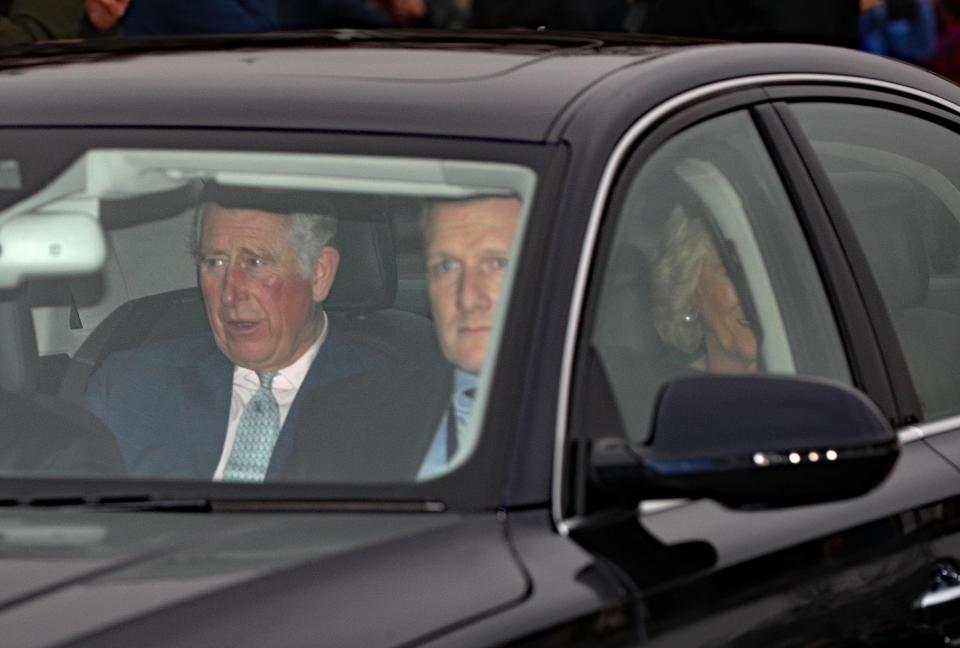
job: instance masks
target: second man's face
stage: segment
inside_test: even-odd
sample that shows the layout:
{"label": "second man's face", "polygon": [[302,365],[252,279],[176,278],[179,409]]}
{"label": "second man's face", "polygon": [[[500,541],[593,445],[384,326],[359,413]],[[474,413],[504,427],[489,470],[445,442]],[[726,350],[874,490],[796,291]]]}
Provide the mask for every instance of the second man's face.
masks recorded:
{"label": "second man's face", "polygon": [[430,300],[439,342],[445,357],[456,366],[470,373],[477,374],[482,366],[514,235],[520,216],[520,202],[512,198],[490,198],[479,200],[443,203],[434,206],[428,218],[426,230],[426,265]]}
{"label": "second man's face", "polygon": [[289,366],[307,350],[321,332],[322,316],[316,304],[325,299],[335,275],[338,258],[334,250],[326,247],[309,280],[303,277],[296,257],[287,239],[287,219],[284,215],[255,210],[229,209],[210,204],[206,209],[201,238],[199,281],[214,338],[221,351],[237,365],[254,370],[274,371]]}

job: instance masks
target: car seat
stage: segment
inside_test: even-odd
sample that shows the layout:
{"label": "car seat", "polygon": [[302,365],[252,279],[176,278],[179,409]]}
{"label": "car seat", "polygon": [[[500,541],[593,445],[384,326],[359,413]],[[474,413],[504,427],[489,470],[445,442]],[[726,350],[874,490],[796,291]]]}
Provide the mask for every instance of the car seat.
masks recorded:
{"label": "car seat", "polygon": [[36,389],[38,377],[38,351],[26,286],[14,290],[0,291],[0,389],[16,394],[28,394]]}

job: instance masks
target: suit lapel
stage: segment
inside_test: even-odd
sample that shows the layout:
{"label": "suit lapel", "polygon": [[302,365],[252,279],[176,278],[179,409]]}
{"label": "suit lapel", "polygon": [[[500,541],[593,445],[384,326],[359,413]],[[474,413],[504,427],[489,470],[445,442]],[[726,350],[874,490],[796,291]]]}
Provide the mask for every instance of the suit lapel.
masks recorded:
{"label": "suit lapel", "polygon": [[328,324],[330,328],[326,338],[304,379],[302,384],[295,397],[276,443],[267,474],[267,479],[273,479],[282,474],[293,449],[296,432],[296,424],[304,395],[323,385],[329,384],[379,364],[379,360],[374,354],[352,344],[337,332],[336,328]]}
{"label": "suit lapel", "polygon": [[282,474],[282,478],[336,481],[368,480],[405,482],[414,480],[425,457],[450,394],[453,368],[438,353],[434,356],[423,358],[415,364],[390,362],[333,384],[318,386],[305,392],[302,414],[296,427],[296,445]]}
{"label": "suit lapel", "polygon": [[195,476],[204,479],[211,479],[221,456],[228,423],[230,402],[232,397],[233,365],[214,345],[193,365],[181,369],[182,400],[187,438],[183,440],[183,446],[189,449]]}

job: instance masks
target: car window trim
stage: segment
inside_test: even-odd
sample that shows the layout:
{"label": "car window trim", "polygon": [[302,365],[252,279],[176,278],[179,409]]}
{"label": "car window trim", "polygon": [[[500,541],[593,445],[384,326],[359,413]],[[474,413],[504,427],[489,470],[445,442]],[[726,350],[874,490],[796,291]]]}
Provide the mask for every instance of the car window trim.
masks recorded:
{"label": "car window trim", "polygon": [[813,183],[826,220],[832,227],[859,293],[868,323],[879,345],[878,349],[888,370],[888,376],[897,415],[895,421],[901,425],[911,425],[923,419],[923,412],[901,346],[901,341],[895,330],[878,284],[840,198],[836,193],[832,182],[797,117],[791,108],[792,102],[778,101],[772,102],[772,108],[792,142],[792,152],[799,156],[807,177]]}
{"label": "car window trim", "polygon": [[[83,481],[84,496],[76,496],[80,482],[76,478],[26,475],[8,480],[1,489],[0,505],[46,500],[73,503],[106,498],[113,501],[176,498],[236,499],[357,501],[364,500],[441,501],[448,510],[460,511],[493,510],[503,504],[503,483],[513,457],[512,430],[495,425],[499,418],[485,411],[478,427],[480,438],[471,455],[457,468],[430,481],[370,484],[358,483],[273,481],[257,485],[255,491],[243,484],[178,479],[106,478]],[[445,159],[514,164],[533,170],[538,179],[527,223],[542,219],[534,211],[545,211],[546,194],[554,192],[540,182],[554,166],[558,148],[555,144],[410,135],[330,132],[319,129],[237,128],[154,128],[135,126],[96,127],[80,125],[56,128],[59,150],[43,173],[44,184],[62,170],[61,163],[78,157],[91,148],[164,148],[194,150],[258,151],[306,154],[359,155]],[[502,349],[497,349],[498,356],[490,378],[491,389],[489,401],[516,399],[520,391],[512,381],[496,379]],[[11,127],[0,125],[0,136],[49,136],[51,128],[44,126]],[[40,189],[29,184],[10,197],[10,204]]]}
{"label": "car window trim", "polygon": [[[787,191],[791,193],[798,212],[803,214],[799,224],[805,229],[811,249],[823,274],[822,281],[830,299],[855,385],[870,396],[894,425],[912,423],[918,420],[919,404],[916,398],[900,398],[893,372],[905,370],[905,365],[894,362],[888,354],[883,353],[884,344],[898,344],[892,336],[892,326],[885,310],[867,306],[880,301],[879,289],[872,285],[872,275],[864,277],[856,269],[856,263],[837,230],[838,226],[830,210],[839,209],[823,196],[816,163],[811,164],[803,150],[807,143],[802,134],[788,126],[780,108],[780,102],[774,101],[754,108],[761,133],[767,141],[771,156],[780,169]],[[863,336],[864,329],[871,331],[873,335]]]}
{"label": "car window trim", "polygon": [[904,95],[937,105],[960,116],[960,105],[924,91],[897,83],[857,76],[816,73],[784,73],[745,76],[699,86],[676,95],[643,114],[631,125],[614,147],[606,162],[595,196],[584,235],[570,302],[559,382],[553,464],[553,478],[551,504],[551,515],[557,531],[564,536],[569,536],[570,524],[564,514],[566,500],[564,485],[567,474],[564,449],[570,412],[574,357],[586,298],[586,290],[602,219],[618,173],[635,145],[665,117],[682,109],[697,101],[711,96],[757,86],[812,84],[879,89]]}

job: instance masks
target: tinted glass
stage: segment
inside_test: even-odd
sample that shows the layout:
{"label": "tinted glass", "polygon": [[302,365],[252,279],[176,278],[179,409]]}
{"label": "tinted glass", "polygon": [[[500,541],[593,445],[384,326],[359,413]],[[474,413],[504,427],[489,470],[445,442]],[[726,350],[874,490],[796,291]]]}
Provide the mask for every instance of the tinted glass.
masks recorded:
{"label": "tinted glass", "polygon": [[794,105],[794,111],[828,173],[870,265],[895,328],[926,417],[930,418],[960,412],[960,384],[956,372],[956,358],[960,356],[960,207],[960,171],[956,163],[960,137],[946,127],[909,115],[877,107],[813,103]]}
{"label": "tinted glass", "polygon": [[449,159],[251,151],[90,147],[50,174],[40,175],[28,151],[0,159],[0,441],[5,449],[0,474],[91,475],[247,482],[413,483],[437,477],[468,460],[477,443],[478,418],[488,389],[483,379],[493,361],[501,303],[505,303],[514,253],[535,185],[535,173],[516,164]]}
{"label": "tinted glass", "polygon": [[720,117],[680,132],[623,179],[625,198],[613,217],[616,227],[600,286],[601,290],[590,343],[610,382],[620,417],[631,439],[645,440],[658,388],[672,378],[699,372],[736,373],[752,372],[799,373],[849,380],[845,357],[822,286],[794,212],[748,113],[739,112]]}

